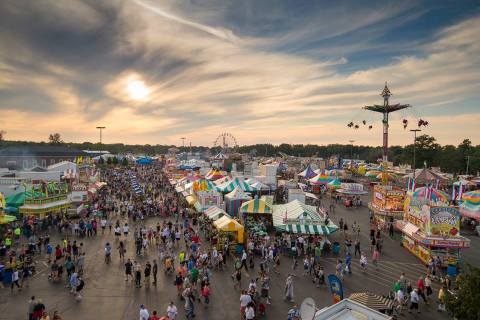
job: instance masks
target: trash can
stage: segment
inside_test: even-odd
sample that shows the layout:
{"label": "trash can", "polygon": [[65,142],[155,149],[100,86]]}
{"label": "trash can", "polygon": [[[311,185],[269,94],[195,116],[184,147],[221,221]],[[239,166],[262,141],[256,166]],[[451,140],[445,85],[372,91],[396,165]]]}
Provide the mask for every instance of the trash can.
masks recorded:
{"label": "trash can", "polygon": [[457,266],[452,264],[449,264],[447,268],[447,275],[453,278],[457,276]]}
{"label": "trash can", "polygon": [[7,286],[11,284],[12,276],[12,269],[4,269],[3,274],[3,283],[6,287]]}
{"label": "trash can", "polygon": [[340,243],[338,242],[334,242],[332,247],[332,251],[334,255],[338,255],[340,252]]}

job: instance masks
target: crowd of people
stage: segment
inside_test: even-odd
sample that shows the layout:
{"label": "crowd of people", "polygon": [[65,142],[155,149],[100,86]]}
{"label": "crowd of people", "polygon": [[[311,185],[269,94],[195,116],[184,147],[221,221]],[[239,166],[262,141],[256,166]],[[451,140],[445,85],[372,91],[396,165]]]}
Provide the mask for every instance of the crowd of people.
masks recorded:
{"label": "crowd of people", "polygon": [[[104,241],[105,265],[119,260],[124,268],[125,281],[138,289],[156,287],[161,273],[171,280],[172,289],[177,293],[178,301],[171,301],[163,307],[155,308],[142,304],[139,309],[139,320],[177,319],[181,303],[186,319],[193,319],[200,305],[207,309],[211,304],[213,274],[231,269],[232,286],[239,294],[239,311],[241,319],[257,319],[268,312],[269,307],[273,302],[270,290],[273,273],[276,281],[284,282],[283,299],[293,304],[287,315],[290,320],[300,319],[299,310],[295,303],[295,283],[298,276],[310,277],[315,286],[326,290],[326,283],[323,257],[333,252],[338,258],[335,267],[336,276],[347,282],[345,275],[352,273],[352,261],[358,257],[358,264],[364,273],[369,271],[369,254],[373,266],[378,269],[383,241],[383,232],[372,224],[369,247],[362,248],[360,242],[360,226],[355,222],[349,226],[342,217],[338,222],[345,244],[339,252],[334,250],[339,244],[330,242],[326,236],[279,234],[268,233],[260,237],[250,238],[239,255],[231,251],[228,241],[220,247],[213,241],[210,221],[196,215],[187,205],[182,197],[176,193],[160,165],[105,168],[101,172],[101,180],[109,182],[75,218],[62,214],[51,215],[41,221],[26,219],[16,226],[11,234],[12,241],[5,253],[13,267],[11,289],[19,290],[28,285],[28,280],[35,271],[31,269],[33,259],[44,258],[50,269],[49,281],[63,283],[78,302],[82,299],[81,292],[88,284],[86,277],[86,261],[91,253],[84,244],[89,241]],[[428,297],[433,294],[430,276],[437,270],[434,260],[428,276],[420,278],[415,288],[408,282],[403,273],[395,284],[393,292],[397,311],[402,312],[410,302],[409,311],[417,311],[420,297],[428,304]],[[45,306],[41,300],[33,297],[29,303],[29,320],[49,319]],[[290,271],[282,278],[280,267],[284,260],[291,263]],[[133,178],[142,190],[134,190],[131,184]],[[52,319],[61,319],[59,312],[53,312]],[[303,262],[303,274],[297,272],[298,265]],[[61,240],[57,243],[51,240],[50,233]],[[446,294],[443,287],[439,293],[439,299]],[[133,246],[134,252],[127,251]],[[28,240],[22,242],[21,236]]]}

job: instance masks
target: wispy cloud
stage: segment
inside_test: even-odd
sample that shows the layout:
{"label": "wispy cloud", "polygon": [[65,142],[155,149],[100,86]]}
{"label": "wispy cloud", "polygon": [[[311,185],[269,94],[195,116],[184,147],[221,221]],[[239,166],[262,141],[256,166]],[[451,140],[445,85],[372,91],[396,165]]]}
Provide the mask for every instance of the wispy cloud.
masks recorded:
{"label": "wispy cloud", "polygon": [[239,39],[233,33],[232,31],[224,28],[216,28],[185,19],[186,18],[179,17],[166,11],[159,7],[152,5],[140,0],[134,0],[134,2],[145,9],[149,10],[157,15],[170,20],[193,28],[207,33],[221,39],[229,41],[235,42]]}
{"label": "wispy cloud", "polygon": [[[324,8],[295,6],[288,9],[283,3],[268,13],[266,3],[227,1],[206,2],[205,6],[190,3],[138,0],[132,2],[112,1],[107,4],[94,1],[78,1],[78,13],[74,3],[36,1],[34,5],[20,1],[0,3],[0,112],[8,138],[42,140],[53,130],[62,132],[66,140],[96,140],[95,125],[107,125],[105,140],[141,143],[179,143],[179,137],[186,136],[195,144],[210,144],[219,132],[232,131],[241,143],[269,142],[322,143],[345,142],[354,135],[359,144],[381,144],[380,119],[361,110],[362,105],[380,102],[379,93],[385,80],[389,81],[394,95],[391,100],[414,105],[412,114],[397,116],[426,117],[431,124],[426,133],[434,135],[443,143],[455,143],[468,136],[480,144],[476,121],[480,113],[476,102],[480,96],[480,40],[475,31],[480,28],[480,16],[474,16],[450,26],[439,28],[432,38],[421,40],[406,53],[402,51],[396,58],[369,65],[360,63],[350,54],[387,44],[375,42],[393,20],[393,28],[413,21],[412,4],[382,5]],[[133,100],[126,89],[131,78],[142,79],[150,93],[147,100]],[[391,143],[409,143],[411,139],[403,130],[399,119],[393,117]],[[345,124],[351,120],[360,121],[366,118],[375,123],[373,130],[349,131]],[[277,47],[283,42],[287,47],[302,48],[316,43],[319,56]],[[322,41],[343,35],[351,42],[328,47]],[[462,121],[462,129],[453,129],[453,124],[445,122],[445,112],[455,115],[455,121]],[[304,24],[294,13],[310,12]],[[262,36],[252,25],[261,30],[273,30]],[[350,65],[355,72],[344,72]],[[232,17],[232,12],[245,15]],[[73,14],[71,21],[64,17]]]}

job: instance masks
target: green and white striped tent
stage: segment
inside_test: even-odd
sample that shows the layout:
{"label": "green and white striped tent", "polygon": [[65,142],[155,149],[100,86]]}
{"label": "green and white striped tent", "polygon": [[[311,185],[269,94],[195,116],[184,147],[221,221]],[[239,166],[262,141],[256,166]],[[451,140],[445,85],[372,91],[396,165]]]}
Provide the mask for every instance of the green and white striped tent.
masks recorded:
{"label": "green and white striped tent", "polygon": [[216,185],[216,190],[224,193],[231,192],[238,186],[245,192],[255,192],[258,190],[244,181],[237,178],[234,178],[234,179],[217,186]]}
{"label": "green and white striped tent", "polygon": [[303,203],[298,200],[295,200],[286,204],[273,206],[273,224],[276,230],[286,232],[302,234],[307,234],[328,235],[338,230],[338,227],[330,220],[326,223],[326,218],[316,210],[316,206],[310,206]]}

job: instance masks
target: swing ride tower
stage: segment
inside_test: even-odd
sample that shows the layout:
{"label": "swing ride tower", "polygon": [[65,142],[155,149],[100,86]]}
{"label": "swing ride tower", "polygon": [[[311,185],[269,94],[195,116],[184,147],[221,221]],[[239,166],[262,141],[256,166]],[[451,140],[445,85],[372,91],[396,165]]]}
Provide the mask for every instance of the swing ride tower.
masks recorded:
{"label": "swing ride tower", "polygon": [[378,112],[383,114],[383,121],[382,119],[383,127],[383,162],[386,164],[388,160],[388,140],[389,118],[389,114],[397,111],[411,107],[411,105],[407,104],[399,104],[389,105],[389,99],[392,94],[389,89],[385,81],[385,86],[383,90],[380,95],[384,98],[383,105],[377,105],[365,106],[363,109],[370,111]]}

